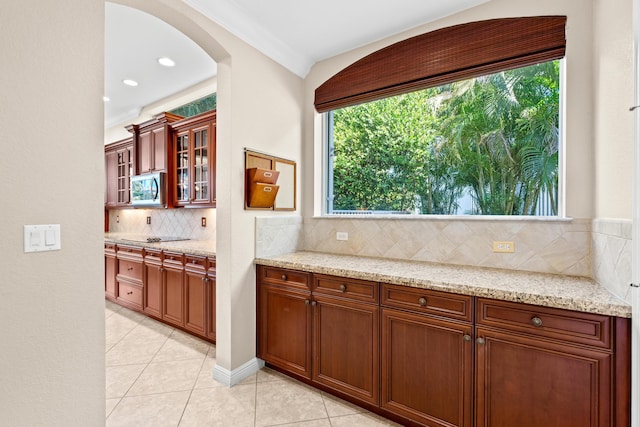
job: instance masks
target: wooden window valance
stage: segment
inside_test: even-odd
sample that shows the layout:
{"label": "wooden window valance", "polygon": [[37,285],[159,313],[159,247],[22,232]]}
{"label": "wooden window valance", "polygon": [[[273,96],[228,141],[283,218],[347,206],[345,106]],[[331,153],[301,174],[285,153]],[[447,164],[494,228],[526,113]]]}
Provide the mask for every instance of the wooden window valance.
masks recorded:
{"label": "wooden window valance", "polygon": [[473,22],[440,29],[404,40],[379,50],[361,59],[339,72],[316,89],[314,103],[317,111],[322,112],[448,83],[464,79],[562,58],[565,54],[566,44],[565,32],[566,16],[540,16],[535,17],[507,18]]}

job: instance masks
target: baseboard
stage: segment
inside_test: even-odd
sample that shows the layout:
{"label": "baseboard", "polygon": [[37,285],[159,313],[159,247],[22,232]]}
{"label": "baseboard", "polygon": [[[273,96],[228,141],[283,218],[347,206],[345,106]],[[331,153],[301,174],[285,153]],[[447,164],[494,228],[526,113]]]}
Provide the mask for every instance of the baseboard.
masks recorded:
{"label": "baseboard", "polygon": [[261,369],[266,364],[262,359],[254,358],[239,367],[231,371],[216,364],[214,368],[213,375],[213,379],[229,387],[239,383],[246,378],[252,375]]}

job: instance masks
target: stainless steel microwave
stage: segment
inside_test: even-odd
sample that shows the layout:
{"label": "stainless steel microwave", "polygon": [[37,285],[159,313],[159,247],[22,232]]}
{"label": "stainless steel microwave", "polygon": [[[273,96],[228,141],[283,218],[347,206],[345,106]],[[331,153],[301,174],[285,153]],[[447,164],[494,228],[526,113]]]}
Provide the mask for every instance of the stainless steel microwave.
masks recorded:
{"label": "stainless steel microwave", "polygon": [[165,172],[158,172],[156,173],[152,173],[133,176],[131,178],[131,199],[133,207],[166,207],[165,182]]}

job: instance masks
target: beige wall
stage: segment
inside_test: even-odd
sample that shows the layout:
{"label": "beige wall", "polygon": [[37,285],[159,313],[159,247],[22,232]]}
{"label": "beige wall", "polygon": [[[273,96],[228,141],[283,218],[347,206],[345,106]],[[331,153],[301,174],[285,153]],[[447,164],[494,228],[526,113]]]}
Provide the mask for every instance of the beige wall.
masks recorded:
{"label": "beige wall", "polygon": [[[593,125],[594,119],[593,98],[593,2],[581,0],[494,0],[477,7],[451,16],[316,64],[305,80],[306,111],[305,118],[305,169],[304,194],[314,194],[315,198],[305,197],[303,214],[307,216],[319,213],[320,193],[322,174],[322,140],[318,124],[320,120],[312,105],[314,89],[341,69],[367,54],[400,40],[437,29],[466,22],[505,17],[541,15],[564,15],[568,16],[566,64],[567,75],[566,92],[566,215],[575,218],[592,218],[595,213],[594,204],[595,167]],[[315,173],[309,172],[312,167]]]}
{"label": "beige wall", "polygon": [[217,279],[217,366],[232,371],[255,357],[255,270],[254,266],[255,216],[269,214],[262,211],[245,211],[243,199],[244,187],[244,149],[248,148],[299,161],[301,156],[302,80],[209,20],[179,0],[163,0],[152,2],[141,0],[119,0],[118,3],[137,8],[158,17],[178,29],[197,43],[218,63],[217,92],[218,111],[217,120],[217,199],[216,222]]}
{"label": "beige wall", "polygon": [[633,105],[633,61],[632,0],[596,0],[594,4],[594,59],[593,63],[594,81],[594,110],[595,114],[594,127],[596,183],[595,218],[632,218],[633,126],[632,114],[628,108]]}
{"label": "beige wall", "polygon": [[[47,2],[32,0],[3,0],[0,4],[0,50],[4,54],[0,66],[0,96],[2,103],[0,118],[0,146],[4,149],[0,161],[0,195],[4,204],[0,229],[0,377],[0,426],[104,426],[105,409],[104,336],[103,249],[102,223],[104,178],[103,135],[103,63],[104,5],[102,0],[70,0],[63,2]],[[23,254],[23,224],[61,224],[61,251]]]}

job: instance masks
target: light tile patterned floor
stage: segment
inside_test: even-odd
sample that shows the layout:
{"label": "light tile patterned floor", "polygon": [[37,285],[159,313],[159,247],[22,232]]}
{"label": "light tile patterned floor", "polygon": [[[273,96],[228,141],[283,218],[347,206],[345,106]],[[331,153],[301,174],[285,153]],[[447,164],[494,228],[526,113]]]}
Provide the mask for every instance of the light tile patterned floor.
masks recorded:
{"label": "light tile patterned floor", "polygon": [[279,427],[398,426],[391,422],[341,400],[266,368],[230,389],[212,379],[216,350],[213,345],[135,312],[106,301],[106,426],[157,427],[216,426]]}

